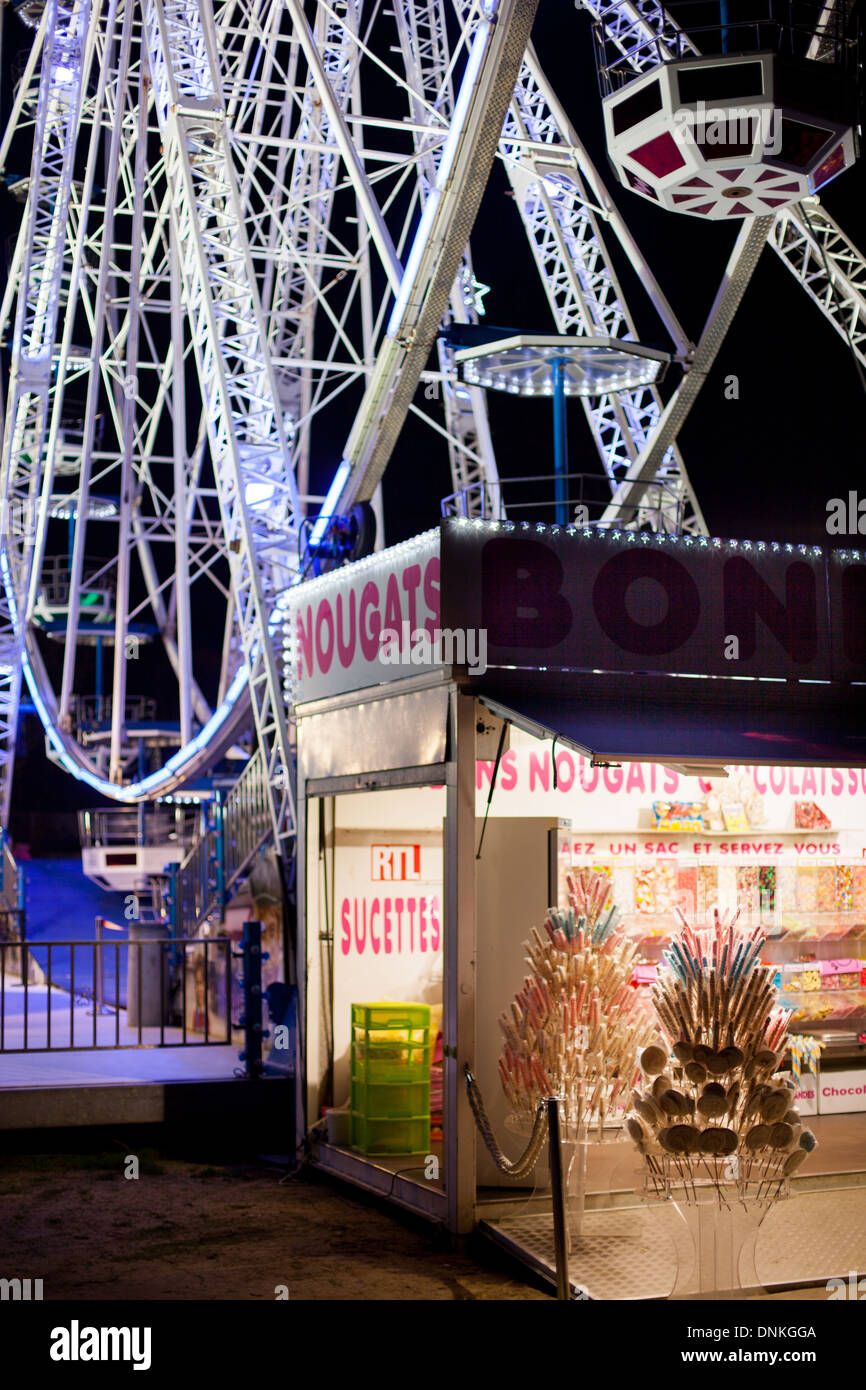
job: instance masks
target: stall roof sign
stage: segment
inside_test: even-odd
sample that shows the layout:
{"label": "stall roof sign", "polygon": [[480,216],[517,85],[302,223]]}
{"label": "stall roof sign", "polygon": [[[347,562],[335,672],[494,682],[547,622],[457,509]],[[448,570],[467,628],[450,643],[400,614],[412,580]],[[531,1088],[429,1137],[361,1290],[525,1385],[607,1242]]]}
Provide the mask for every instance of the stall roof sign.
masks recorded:
{"label": "stall roof sign", "polygon": [[433,530],[298,586],[287,593],[285,605],[284,652],[291,682],[290,699],[297,704],[394,681],[442,665],[435,639],[439,627],[440,531]]}
{"label": "stall roof sign", "polygon": [[723,677],[733,704],[757,680],[852,683],[866,681],[866,553],[807,545],[778,544],[612,530],[452,519],[442,523],[442,623],[445,628],[462,627],[486,632],[486,663],[492,668]]}
{"label": "stall roof sign", "polygon": [[425,669],[450,669],[478,676],[490,671],[550,673],[616,674],[625,677],[711,677],[715,702],[722,684],[729,704],[755,703],[756,681],[797,682],[853,687],[866,681],[866,552],[797,545],[451,518],[436,529],[291,589],[284,597],[287,697],[297,704],[397,681]]}

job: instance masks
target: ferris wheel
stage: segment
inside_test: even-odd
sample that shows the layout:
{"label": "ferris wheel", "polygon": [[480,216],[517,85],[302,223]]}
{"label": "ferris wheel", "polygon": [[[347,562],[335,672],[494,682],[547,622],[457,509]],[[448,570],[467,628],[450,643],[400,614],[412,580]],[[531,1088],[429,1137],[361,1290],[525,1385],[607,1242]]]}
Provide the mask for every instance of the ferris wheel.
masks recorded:
{"label": "ferris wheel", "polygon": [[[765,245],[774,249],[862,362],[866,359],[866,268],[858,251],[820,205],[815,191],[855,161],[859,51],[849,0],[795,5],[756,0],[742,17],[725,3],[662,8],[655,0],[589,0],[611,163],[626,188],[675,212],[734,221],[733,251],[702,338],[691,343],[540,64],[529,37],[539,0],[251,0],[22,0],[13,6],[33,37],[8,98],[0,170],[23,209],[0,311],[8,368],[0,495],[0,818],[7,819],[21,674],[41,715],[52,756],[98,792],[133,803],[192,785],[221,759],[247,760],[254,742],[269,787],[277,847],[293,836],[292,738],[280,655],[284,597],[357,504],[376,503],[378,487],[410,412],[425,420],[470,514],[498,490],[498,473],[484,387],[461,375],[449,326],[477,325],[485,288],[474,275],[469,236],[494,159],[501,160],[557,333],[627,343],[637,334],[608,250],[616,241],[639,274],[683,371],[666,404],[652,383],[581,400],[610,492],[609,516],[629,505],[638,525],[661,524],[644,506],[648,487],[662,485],[686,532],[707,532],[676,440]],[[697,124],[708,99],[728,122],[746,105],[746,125],[711,148]],[[782,142],[770,147],[761,112],[781,112]],[[333,419],[355,421],[335,447]],[[311,494],[328,458],[326,490]],[[437,383],[430,407],[420,382]]]}

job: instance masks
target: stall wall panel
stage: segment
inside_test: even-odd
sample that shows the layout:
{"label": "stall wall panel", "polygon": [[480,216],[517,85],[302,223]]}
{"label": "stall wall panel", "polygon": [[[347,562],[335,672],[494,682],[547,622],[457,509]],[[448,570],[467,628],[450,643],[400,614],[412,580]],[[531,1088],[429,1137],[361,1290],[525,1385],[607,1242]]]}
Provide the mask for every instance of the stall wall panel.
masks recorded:
{"label": "stall wall panel", "polygon": [[866,1110],[866,1068],[826,1072],[822,1071],[820,1082],[818,1107],[820,1115],[839,1113],[847,1113]]}
{"label": "stall wall panel", "polygon": [[442,1006],[443,878],[442,831],[413,827],[405,817],[376,828],[355,829],[340,826],[342,802],[355,801],[356,797],[339,798],[334,856],[334,1093],[336,1105],[343,1105],[350,1093],[351,1004],[381,1001],[419,1002]]}
{"label": "stall wall panel", "polygon": [[298,723],[299,755],[299,777],[304,780],[434,765],[445,761],[447,729],[448,690],[438,687],[394,696],[388,700],[372,698],[367,702],[314,715],[300,717]]}
{"label": "stall wall panel", "polygon": [[446,793],[444,787],[424,786],[413,788],[378,789],[373,793],[367,792],[339,796],[338,824],[341,830],[353,829],[376,830],[383,825],[398,827],[410,826],[423,830],[435,830],[440,837],[446,809]]}
{"label": "stall wall panel", "polygon": [[[327,989],[325,985],[325,951],[322,937],[328,917],[327,907],[332,868],[319,851],[319,799],[311,799],[307,802],[305,914],[306,950],[306,1004],[305,1061],[307,1090],[307,1120],[311,1125],[319,1119],[322,1106],[329,1103],[327,1069],[330,1025],[327,1014]],[[325,815],[329,819],[333,813],[333,802],[325,800]]]}
{"label": "stall wall panel", "polygon": [[[476,866],[477,918],[476,1066],[479,1082],[493,1131],[505,1153],[512,1158],[521,1154],[528,1140],[506,1129],[505,1122],[509,1109],[499,1081],[497,1063],[504,1041],[498,1021],[529,971],[523,945],[533,925],[540,929],[549,904],[548,835],[558,822],[550,817],[525,818],[489,819],[486,829],[482,855]],[[517,1182],[500,1173],[479,1137],[477,1148],[477,1180],[479,1187],[525,1187],[546,1179],[546,1165],[542,1162],[533,1176]],[[482,822],[478,820],[476,834],[480,837]]]}
{"label": "stall wall panel", "polygon": [[292,588],[287,595],[291,636],[287,642],[295,701],[301,702],[374,686],[417,672],[420,664],[431,666],[429,648],[423,663],[416,660],[420,653],[415,637],[432,638],[439,625],[439,532],[435,529]]}

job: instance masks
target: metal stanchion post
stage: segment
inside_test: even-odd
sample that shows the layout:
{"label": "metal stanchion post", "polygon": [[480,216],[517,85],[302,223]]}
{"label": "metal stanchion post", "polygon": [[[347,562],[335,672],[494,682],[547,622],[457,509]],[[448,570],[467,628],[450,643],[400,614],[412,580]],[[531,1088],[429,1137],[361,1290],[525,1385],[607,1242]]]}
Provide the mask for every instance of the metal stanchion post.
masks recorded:
{"label": "metal stanchion post", "polygon": [[95,964],[95,986],[94,991],[95,1003],[94,1008],[96,1017],[101,1016],[103,1009],[103,959],[102,942],[104,938],[104,919],[98,915],[95,919],[95,932],[96,944],[94,948],[96,957]]}
{"label": "metal stanchion post", "polygon": [[570,1301],[571,1293],[568,1263],[564,1176],[560,1143],[560,1118],[558,1097],[552,1096],[547,1099],[549,1143],[549,1163],[551,1179],[557,1288],[557,1300]]}
{"label": "metal stanchion post", "polygon": [[[244,994],[244,1013],[238,1023],[245,1031],[244,1051],[239,1054],[240,1060],[245,1063],[247,1077],[260,1077],[265,1069],[262,1059],[262,1040],[270,1036],[270,1031],[262,1029],[262,962],[268,959],[269,955],[261,950],[261,922],[249,921],[244,923],[243,930],[242,951],[233,955],[243,958],[244,977],[242,982]],[[227,1007],[230,1008],[230,994],[227,998]]]}

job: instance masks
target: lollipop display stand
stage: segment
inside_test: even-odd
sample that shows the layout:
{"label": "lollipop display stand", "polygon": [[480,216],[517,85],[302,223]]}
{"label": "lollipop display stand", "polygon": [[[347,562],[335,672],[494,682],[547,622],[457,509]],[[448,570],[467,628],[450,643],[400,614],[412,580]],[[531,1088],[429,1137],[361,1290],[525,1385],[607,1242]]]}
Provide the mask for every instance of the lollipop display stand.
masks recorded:
{"label": "lollipop display stand", "polygon": [[569,1253],[572,1253],[572,1243],[580,1238],[582,1232],[586,1193],[587,1151],[587,1144],[585,1140],[563,1145],[563,1157],[566,1164],[566,1224]]}
{"label": "lollipop display stand", "polygon": [[642,1086],[633,1090],[626,1127],[645,1163],[645,1194],[659,1206],[672,1203],[691,1238],[678,1260],[678,1274],[672,1296],[756,1288],[755,1247],[761,1223],[777,1201],[789,1195],[789,1180],[817,1145],[814,1135],[803,1127],[795,1102],[795,1081],[782,1070],[787,1044],[788,1012],[778,1007],[771,969],[758,962],[764,938],[757,927],[749,931],[737,926],[737,915],[723,922],[716,913],[710,927],[695,930],[680,913],[682,930],[665,956],[667,965],[652,993],[660,1039],[641,1053]]}
{"label": "lollipop display stand", "polygon": [[612,896],[611,884],[604,875],[584,870],[568,877],[570,908],[563,910],[550,908],[541,933],[534,928],[524,947],[531,972],[499,1022],[505,1040],[498,1066],[500,1081],[513,1116],[531,1125],[540,1099],[553,1094],[562,1100],[563,1139],[579,1142],[583,1136],[603,1139],[610,1124],[618,1122],[633,1077],[639,1075],[637,1055],[655,1034],[655,1027],[632,984],[637,947],[618,930],[620,915]]}
{"label": "lollipop display stand", "polygon": [[[675,1241],[676,1261],[669,1297],[724,1295],[758,1287],[755,1252],[761,1223],[777,1201],[789,1195],[789,1180],[817,1145],[795,1105],[796,1082],[784,1070],[790,1012],[779,1007],[772,969],[759,961],[764,934],[738,925],[738,912],[698,929],[678,912],[681,925],[652,991],[653,1017],[647,1016],[633,989],[634,945],[621,936],[610,884],[601,874],[584,870],[568,877],[570,908],[549,910],[543,933],[533,930],[525,946],[530,973],[500,1022],[505,1041],[498,1074],[512,1113],[506,1122],[514,1132],[528,1134],[540,1104],[555,1105],[556,1123],[550,1134],[551,1171],[561,1169],[564,1203],[553,1201],[558,1269],[573,1251],[584,1265],[595,1257],[600,1240],[595,1212],[585,1221],[588,1149],[621,1136],[619,1119],[625,1107],[624,1130],[643,1161],[644,1215]],[[659,1245],[659,1260],[671,1266]]]}
{"label": "lollipop display stand", "polygon": [[676,1246],[676,1280],[669,1296],[673,1298],[741,1293],[761,1288],[756,1266],[756,1248],[761,1226],[776,1201],[790,1196],[787,1176],[770,1187],[765,1178],[756,1178],[740,1183],[733,1179],[727,1161],[710,1160],[708,1176],[684,1180],[678,1165],[667,1157],[660,1166],[661,1170],[648,1180],[641,1194],[654,1211],[674,1210],[678,1219],[671,1233]]}
{"label": "lollipop display stand", "polygon": [[[564,1125],[560,1143],[563,1170],[565,1174],[566,1221],[569,1253],[573,1253],[573,1245],[582,1235],[585,1210],[588,1156],[591,1149],[615,1143],[622,1143],[627,1136],[620,1129],[611,1127],[605,1130],[602,1140],[598,1138],[597,1126],[591,1131],[584,1125],[577,1136]],[[506,1118],[506,1128],[526,1138],[531,1134],[531,1128],[522,1115],[511,1115]]]}
{"label": "lollipop display stand", "polygon": [[696,1294],[720,1293],[758,1288],[755,1260],[755,1249],[759,1228],[766,1212],[737,1205],[720,1208],[710,1196],[696,1204],[674,1204],[678,1214],[687,1227],[691,1247],[690,1258],[678,1258],[676,1283],[670,1296],[674,1298]]}

